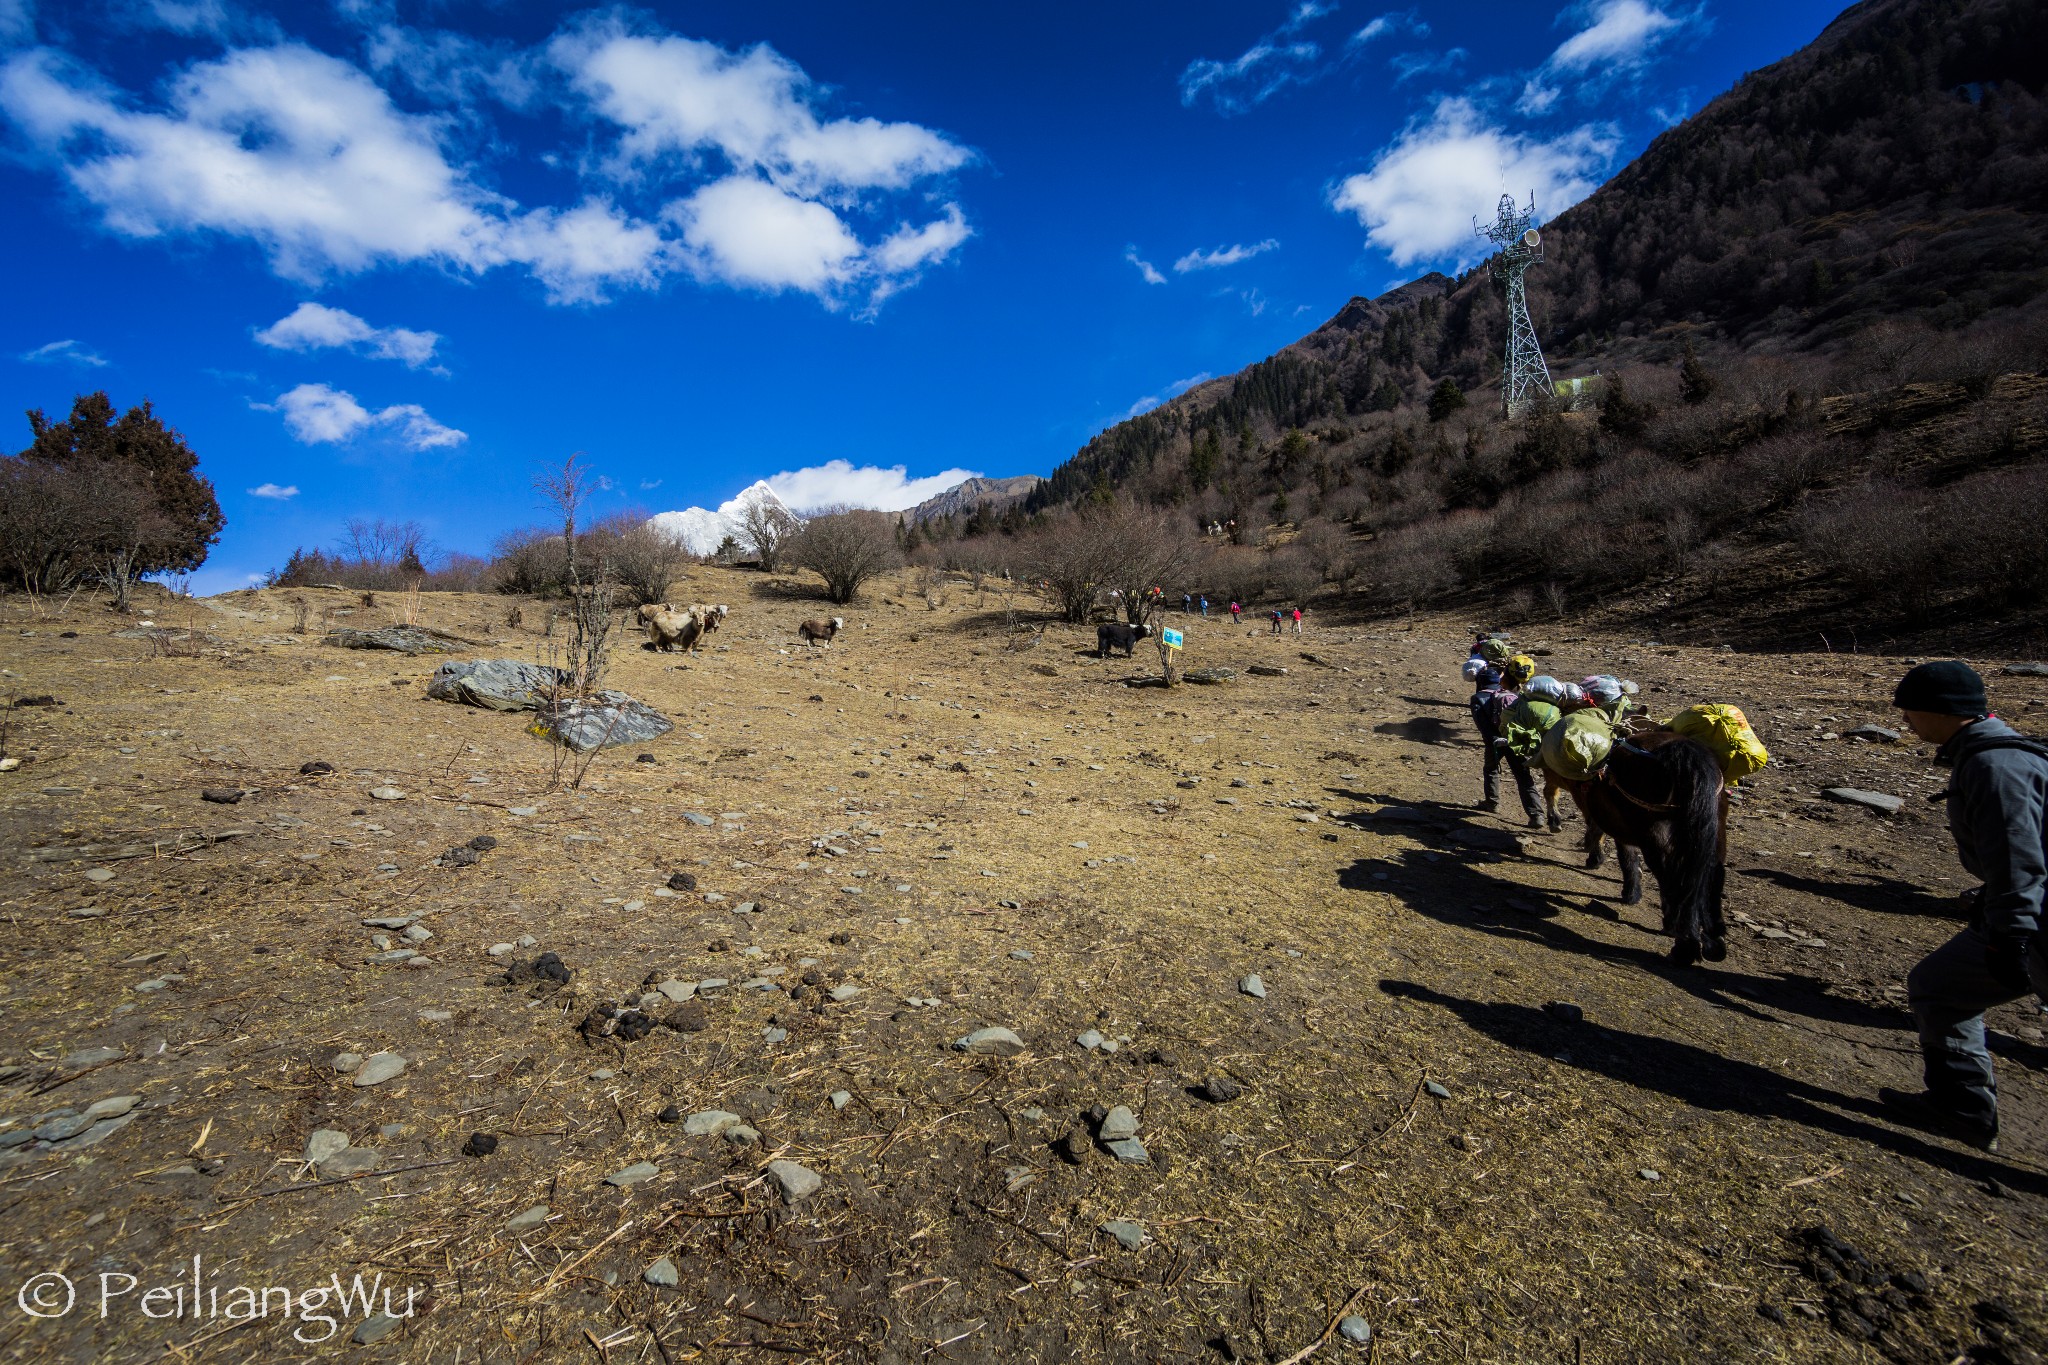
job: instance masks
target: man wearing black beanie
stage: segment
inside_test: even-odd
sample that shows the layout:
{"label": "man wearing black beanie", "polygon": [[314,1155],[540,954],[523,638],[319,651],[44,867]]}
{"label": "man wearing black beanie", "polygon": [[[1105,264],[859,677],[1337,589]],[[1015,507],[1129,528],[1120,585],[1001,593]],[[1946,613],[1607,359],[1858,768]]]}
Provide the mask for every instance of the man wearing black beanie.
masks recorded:
{"label": "man wearing black beanie", "polygon": [[2048,941],[2040,937],[2048,879],[2048,834],[2048,749],[1989,714],[1984,684],[1977,672],[1958,660],[1919,664],[1896,687],[1894,702],[1917,737],[1938,745],[1937,761],[1953,768],[1947,799],[1948,822],[1965,870],[1980,879],[1969,925],[1915,966],[1908,977],[1908,997],[1920,1031],[1926,1090],[1916,1095],[1884,1089],[1880,1096],[1901,1120],[1995,1152],[1998,1129],[1996,1086],[1982,1016],[1990,1008],[2048,990]]}

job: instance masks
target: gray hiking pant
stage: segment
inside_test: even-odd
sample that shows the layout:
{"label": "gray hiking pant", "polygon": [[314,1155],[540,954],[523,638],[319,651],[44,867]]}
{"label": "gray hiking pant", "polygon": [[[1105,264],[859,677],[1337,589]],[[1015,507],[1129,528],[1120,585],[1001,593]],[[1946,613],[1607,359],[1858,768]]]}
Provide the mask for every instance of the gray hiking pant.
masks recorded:
{"label": "gray hiking pant", "polygon": [[[1935,1101],[1972,1121],[1995,1127],[1997,1120],[1996,1082],[1985,1038],[1984,1011],[2025,997],[1993,977],[1986,963],[1992,946],[1984,931],[1968,926],[1917,964],[1907,976],[1908,998],[1920,1032],[1926,1087]],[[2037,940],[2027,953],[2026,966],[2036,994],[2048,994],[2048,963]]]}
{"label": "gray hiking pant", "polygon": [[1498,806],[1500,781],[1499,771],[1504,761],[1512,775],[1525,813],[1532,821],[1543,814],[1543,805],[1532,769],[1527,761],[1493,742],[1498,734],[1482,717],[1475,715],[1474,719],[1484,747],[1483,774],[1483,800],[1490,806]]}

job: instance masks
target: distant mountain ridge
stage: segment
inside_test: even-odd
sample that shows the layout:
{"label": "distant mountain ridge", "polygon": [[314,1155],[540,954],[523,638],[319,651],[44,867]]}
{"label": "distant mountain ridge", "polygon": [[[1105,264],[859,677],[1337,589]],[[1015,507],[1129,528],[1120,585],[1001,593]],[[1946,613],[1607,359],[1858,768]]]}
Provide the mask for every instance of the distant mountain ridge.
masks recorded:
{"label": "distant mountain ridge", "polygon": [[[747,510],[754,505],[771,506],[801,520],[765,479],[757,481],[715,509],[694,507],[654,514],[647,525],[675,540],[694,555],[714,555],[729,536],[745,548],[749,542],[743,525]],[[1027,497],[1045,479],[1036,474],[1003,478],[971,477],[908,509],[888,508],[882,510],[903,512],[909,524],[915,525],[935,518],[967,514],[984,505],[1000,511]]]}
{"label": "distant mountain ridge", "polygon": [[648,525],[679,543],[693,555],[714,555],[729,536],[744,547],[747,543],[743,519],[750,505],[765,505],[790,510],[765,480],[759,480],[714,510],[695,507],[656,514],[649,519]]}
{"label": "distant mountain ridge", "polygon": [[914,525],[939,517],[971,513],[984,503],[994,510],[1001,510],[1031,494],[1044,480],[1043,476],[1029,474],[1006,478],[971,478],[917,505],[909,514],[909,521]]}

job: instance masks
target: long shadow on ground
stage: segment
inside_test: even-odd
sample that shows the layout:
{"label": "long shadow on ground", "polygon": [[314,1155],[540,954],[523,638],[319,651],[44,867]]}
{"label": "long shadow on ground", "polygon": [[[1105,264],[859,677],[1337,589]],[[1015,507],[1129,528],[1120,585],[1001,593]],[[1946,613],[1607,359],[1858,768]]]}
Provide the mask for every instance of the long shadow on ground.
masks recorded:
{"label": "long shadow on ground", "polygon": [[1530,1006],[1469,1000],[1407,981],[1382,980],[1380,989],[1390,995],[1437,1005],[1458,1016],[1467,1026],[1507,1047],[1556,1059],[1560,1049],[1569,1046],[1570,1065],[1641,1089],[1666,1094],[1696,1108],[1790,1121],[1910,1157],[1977,1181],[1993,1179],[2032,1193],[2048,1193],[2048,1181],[2034,1172],[1988,1157],[1954,1151],[1864,1119],[1880,1114],[1879,1105],[1785,1077],[1762,1066],[1723,1057],[1693,1045],[1604,1026],[1591,1038],[1585,1024],[1568,1025]]}
{"label": "long shadow on ground", "polygon": [[[1444,849],[1405,849],[1389,859],[1357,861],[1337,874],[1340,888],[1388,893],[1419,914],[1454,927],[1647,971],[1704,1001],[1760,1021],[1779,1022],[1758,1006],[1845,1026],[1885,1030],[1912,1030],[1912,1021],[1904,1009],[1869,1004],[1827,993],[1826,983],[1805,975],[1756,975],[1725,966],[1680,968],[1670,965],[1661,949],[1608,943],[1572,928],[1572,916],[1588,912],[1658,939],[1655,881],[1648,878],[1644,905],[1620,909],[1618,879],[1612,872],[1575,874],[1601,879],[1598,892],[1569,893],[1489,875],[1484,866],[1535,862],[1520,852],[1510,831],[1471,820],[1470,810],[1432,801],[1396,802],[1343,790],[1341,796],[1388,805],[1417,818],[1390,825],[1385,816],[1339,817],[1347,823],[1384,833],[1403,832],[1422,841],[1441,840]],[[1738,941],[1730,952],[1739,955],[1745,946]]]}
{"label": "long shadow on ground", "polygon": [[1936,895],[1919,886],[1896,878],[1860,874],[1855,878],[1823,880],[1773,868],[1742,868],[1737,875],[1770,883],[1782,889],[1836,901],[1857,909],[1878,914],[1962,918],[1965,913],[1957,897]]}
{"label": "long shadow on ground", "polygon": [[1378,723],[1373,728],[1376,733],[1390,735],[1413,742],[1431,744],[1473,738],[1470,724],[1459,726],[1436,716],[1419,716],[1403,721]]}

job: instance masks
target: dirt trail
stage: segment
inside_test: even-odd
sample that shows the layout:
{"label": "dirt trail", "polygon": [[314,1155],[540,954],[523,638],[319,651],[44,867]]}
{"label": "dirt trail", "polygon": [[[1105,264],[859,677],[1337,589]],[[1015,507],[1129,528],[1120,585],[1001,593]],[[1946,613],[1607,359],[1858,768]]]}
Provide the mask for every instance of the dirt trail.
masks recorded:
{"label": "dirt trail", "polygon": [[[1736,815],[1729,908],[1748,917],[1719,967],[1667,969],[1654,905],[1619,907],[1617,875],[1578,867],[1576,831],[1534,836],[1474,810],[1480,768],[1459,680],[1464,621],[1320,627],[1301,639],[1188,620],[1189,664],[1238,667],[1231,683],[1166,691],[1123,687],[1152,660],[1096,662],[1092,632],[1053,626],[1035,650],[1005,652],[995,603],[955,584],[940,609],[885,586],[828,649],[804,649],[793,628],[811,610],[750,576],[703,570],[690,595],[734,604],[730,621],[696,657],[623,650],[610,682],[675,717],[673,735],[597,758],[577,789],[519,718],[426,700],[435,659],[323,647],[320,626],[391,623],[341,592],[260,592],[160,610],[159,624],[212,637],[163,646],[98,610],[7,623],[4,685],[60,704],[10,709],[1,797],[0,1353],[9,1359],[287,1360],[329,1354],[361,1324],[236,1313],[235,1284],[294,1291],[378,1274],[417,1310],[361,1354],[396,1360],[1284,1360],[1314,1343],[1353,1296],[1384,1361],[2036,1360],[2044,1344],[2042,1015],[2030,1004],[1994,1013],[2008,1127],[2003,1156],[1987,1158],[1887,1123],[1876,1088],[1917,1084],[1903,972],[1950,931],[1962,876],[1931,804],[1942,777],[1919,748],[1834,738],[1887,709],[1903,659],[1725,652],[1523,631],[1551,672],[1635,677],[1653,712],[1711,699],[1743,705],[1775,757]],[[541,606],[454,595],[425,601],[424,624],[493,644],[457,656],[545,658]],[[724,980],[639,1041],[588,1040],[576,1027],[600,1002],[632,1006],[653,983]],[[1127,1106],[1150,1161],[1129,1165],[1087,1139],[1084,1110]],[[378,1170],[340,1180],[301,1159],[322,1128],[378,1153]],[[15,1134],[122,1095],[139,1101],[77,1137],[5,1147]],[[2038,731],[2048,678],[1993,677],[2000,712]],[[17,1311],[16,1291],[44,1272],[72,1280],[77,1306],[47,1319]],[[194,1277],[210,1292],[196,1317],[148,1317],[143,1292]],[[408,1062],[398,1078],[363,1087],[331,1061],[394,1051]],[[659,1114],[732,1112],[758,1137],[693,1136]],[[983,1025],[1015,1030],[1025,1054],[976,1057],[951,1045]],[[1892,818],[1822,800],[1837,784],[1908,796]],[[547,951],[575,972],[556,993],[502,978]],[[787,1204],[767,1164],[783,1159],[821,1175],[817,1191]],[[481,835],[497,841],[467,867],[441,856]],[[137,1279],[99,1315],[102,1274]],[[291,634],[293,596],[309,600],[312,634]],[[1244,1090],[1221,1104],[1199,1093],[1216,1076]],[[621,1188],[605,1179],[644,1161],[656,1174]],[[1315,1359],[1367,1358],[1337,1337]],[[1101,1228],[1136,1224],[1135,1251]]]}

